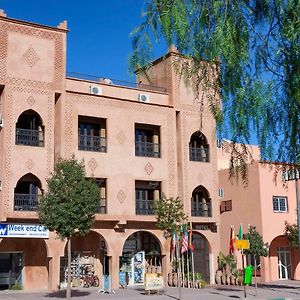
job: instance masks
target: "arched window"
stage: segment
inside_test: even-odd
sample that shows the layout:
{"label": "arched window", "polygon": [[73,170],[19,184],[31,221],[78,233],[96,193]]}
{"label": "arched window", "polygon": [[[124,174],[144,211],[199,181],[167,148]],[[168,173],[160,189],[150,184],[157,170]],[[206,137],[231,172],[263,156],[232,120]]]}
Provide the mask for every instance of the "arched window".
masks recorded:
{"label": "arched window", "polygon": [[14,210],[17,211],[35,211],[37,210],[38,202],[38,198],[42,193],[41,183],[39,179],[37,177],[30,173],[29,173],[20,178],[14,190]]}
{"label": "arched window", "polygon": [[208,191],[201,185],[194,189],[194,190],[192,194],[191,203],[191,215],[194,216],[207,217],[211,217],[212,215],[211,199],[210,199]]}
{"label": "arched window", "polygon": [[189,144],[189,149],[190,161],[209,162],[209,146],[206,138],[204,134],[199,131],[198,131],[192,134]]}
{"label": "arched window", "polygon": [[27,110],[20,115],[16,124],[16,145],[23,145],[43,147],[44,145],[44,127],[42,123],[42,120],[38,113],[32,110]]}

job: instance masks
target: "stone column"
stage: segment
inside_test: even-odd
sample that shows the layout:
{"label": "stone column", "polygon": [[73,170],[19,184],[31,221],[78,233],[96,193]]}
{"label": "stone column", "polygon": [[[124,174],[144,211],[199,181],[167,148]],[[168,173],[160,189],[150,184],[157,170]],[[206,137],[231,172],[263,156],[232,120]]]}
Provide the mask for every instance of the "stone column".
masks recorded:
{"label": "stone column", "polygon": [[117,250],[114,254],[113,252],[112,254],[109,258],[109,273],[111,277],[111,288],[114,289],[118,289],[119,287],[119,253]]}

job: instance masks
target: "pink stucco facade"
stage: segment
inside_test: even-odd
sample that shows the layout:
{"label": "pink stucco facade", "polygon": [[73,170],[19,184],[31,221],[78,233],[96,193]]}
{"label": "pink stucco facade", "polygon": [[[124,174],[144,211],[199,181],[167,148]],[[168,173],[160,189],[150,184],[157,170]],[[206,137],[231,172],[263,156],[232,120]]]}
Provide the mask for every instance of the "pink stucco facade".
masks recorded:
{"label": "pink stucco facade", "polygon": [[[224,190],[224,196],[220,198],[220,202],[232,200],[232,205],[229,210],[221,209],[220,220],[220,239],[221,251],[227,255],[229,251],[230,229],[232,225],[237,235],[240,224],[242,223],[243,233],[247,233],[249,225],[255,226],[258,232],[262,235],[264,242],[269,244],[269,255],[265,258],[261,258],[261,264],[260,271],[261,275],[260,280],[266,282],[282,279],[300,279],[299,256],[299,251],[295,248],[291,248],[290,244],[284,235],[285,222],[292,224],[297,224],[296,190],[294,181],[287,182],[283,182],[282,177],[282,172],[278,164],[269,164],[260,162],[260,155],[258,147],[254,146],[248,146],[253,156],[253,161],[248,163],[248,185],[244,186],[240,179],[237,184],[236,179],[230,180],[228,171],[230,154],[225,147],[218,149],[219,165],[219,187]],[[241,254],[237,250],[236,254],[241,268]],[[282,204],[278,203],[281,198]]]}
{"label": "pink stucco facade", "polygon": [[[157,186],[145,192],[156,197],[163,193],[169,197],[179,196],[184,204],[184,209],[193,225],[194,236],[198,236],[199,244],[204,250],[200,253],[198,265],[201,271],[200,259],[206,265],[205,274],[210,282],[214,282],[216,259],[220,248],[217,152],[215,140],[215,121],[204,104],[202,136],[200,130],[199,103],[192,92],[185,86],[172,67],[172,60],[179,57],[175,50],[170,51],[165,58],[154,62],[150,82],[144,82],[141,75],[136,86],[131,88],[97,80],[93,81],[66,76],[66,44],[67,34],[66,23],[62,23],[56,28],[11,19],[0,13],[0,112],[4,127],[0,129],[0,178],[2,185],[0,193],[0,222],[10,224],[39,224],[35,207],[27,201],[31,196],[40,194],[47,190],[46,180],[53,170],[55,162],[59,157],[68,158],[74,154],[78,160],[84,160],[87,176],[101,179],[105,184],[101,191],[101,198],[105,199],[105,212],[96,213],[94,226],[87,236],[73,239],[72,250],[77,253],[88,253],[93,257],[95,272],[101,279],[103,272],[110,275],[113,289],[119,287],[120,258],[123,254],[125,242],[136,233],[149,233],[142,236],[155,240],[159,247],[162,271],[165,281],[170,270],[170,241],[164,238],[162,232],[155,227],[155,216],[148,211],[137,214],[137,201],[140,205],[145,199],[138,202],[136,196],[146,190],[137,185]],[[24,289],[57,289],[61,282],[60,274],[65,250],[65,242],[60,241],[52,231],[48,239],[0,237],[0,254],[20,253],[22,258],[21,275]],[[152,140],[150,155],[136,155],[137,138],[150,133]],[[200,134],[205,141],[206,155],[201,147],[201,159],[191,159],[189,147],[193,133],[196,133],[195,150],[199,151],[197,139]],[[93,132],[93,145],[89,145],[87,131]],[[140,94],[147,95],[146,104],[139,101]],[[97,87],[101,92],[92,94],[91,87]],[[152,153],[159,143],[159,152]],[[94,145],[100,141],[100,146],[96,149]],[[152,86],[159,86],[164,89],[157,89]],[[34,127],[27,128],[27,123]],[[109,269],[104,271],[104,265]]]}

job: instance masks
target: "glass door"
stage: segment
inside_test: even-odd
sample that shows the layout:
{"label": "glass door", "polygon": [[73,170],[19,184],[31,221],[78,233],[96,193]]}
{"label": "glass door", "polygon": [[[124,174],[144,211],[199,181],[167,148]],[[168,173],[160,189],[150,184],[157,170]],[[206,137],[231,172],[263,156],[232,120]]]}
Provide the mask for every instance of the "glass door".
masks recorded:
{"label": "glass door", "polygon": [[286,279],[290,279],[291,277],[291,254],[289,248],[283,247],[279,247],[277,251],[278,259],[278,267],[279,279],[283,280]]}

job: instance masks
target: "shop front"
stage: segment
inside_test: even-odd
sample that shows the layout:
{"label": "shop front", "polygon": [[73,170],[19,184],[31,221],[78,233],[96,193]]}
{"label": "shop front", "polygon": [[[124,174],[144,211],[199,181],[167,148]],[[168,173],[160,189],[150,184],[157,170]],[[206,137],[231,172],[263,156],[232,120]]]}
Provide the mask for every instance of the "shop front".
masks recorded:
{"label": "shop front", "polygon": [[124,245],[122,255],[120,258],[119,264],[120,268],[119,273],[119,280],[120,286],[133,286],[144,285],[145,273],[157,273],[162,274],[162,261],[161,248],[159,240],[152,234],[148,232],[144,231],[138,231],[128,237]]}

